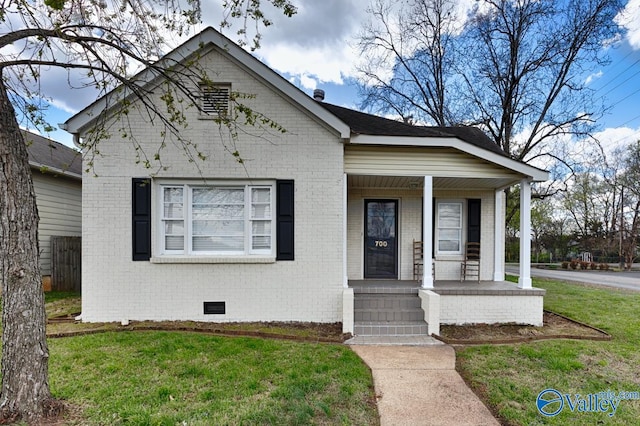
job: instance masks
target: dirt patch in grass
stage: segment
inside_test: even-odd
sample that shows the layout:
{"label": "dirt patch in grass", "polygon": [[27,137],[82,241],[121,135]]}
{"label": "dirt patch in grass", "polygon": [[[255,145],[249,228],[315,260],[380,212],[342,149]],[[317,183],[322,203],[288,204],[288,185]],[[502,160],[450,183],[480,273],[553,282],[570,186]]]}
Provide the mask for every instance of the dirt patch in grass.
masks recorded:
{"label": "dirt patch in grass", "polygon": [[352,335],[342,333],[342,323],[281,322],[218,323],[187,321],[131,321],[127,326],[119,323],[82,323],[75,320],[75,314],[62,316],[50,318],[47,327],[47,337],[54,338],[73,336],[110,331],[174,331],[195,332],[231,336],[239,336],[273,338],[290,340],[333,343],[342,343]]}
{"label": "dirt patch in grass", "polygon": [[47,336],[51,338],[73,336],[111,331],[120,331],[153,330],[197,332],[231,336],[247,336],[318,342],[342,343],[352,335],[342,333],[342,323],[282,322],[236,322],[224,323],[185,321],[130,321],[127,326],[117,322],[107,323],[83,323],[77,319],[80,314],[81,301],[80,295],[70,294],[57,294],[53,301],[46,303],[48,317]]}
{"label": "dirt patch in grass", "polygon": [[599,340],[610,340],[611,336],[602,330],[549,311],[545,311],[543,317],[543,327],[512,324],[479,324],[458,326],[454,325],[443,325],[440,329],[441,335],[437,337],[446,343],[466,345],[477,344],[504,344],[524,342],[536,340],[565,338],[570,339]]}

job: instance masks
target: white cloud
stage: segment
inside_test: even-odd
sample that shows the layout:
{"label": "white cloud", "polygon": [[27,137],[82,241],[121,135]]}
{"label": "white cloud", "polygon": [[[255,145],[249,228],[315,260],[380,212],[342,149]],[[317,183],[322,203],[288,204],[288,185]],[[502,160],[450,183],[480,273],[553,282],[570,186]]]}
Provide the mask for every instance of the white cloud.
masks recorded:
{"label": "white cloud", "polygon": [[593,81],[598,79],[603,76],[603,71],[599,71],[596,73],[590,74],[585,80],[585,85],[588,85],[592,83]]}
{"label": "white cloud", "polygon": [[600,132],[594,134],[595,139],[599,141],[606,155],[610,156],[614,150],[620,147],[626,146],[639,140],[640,140],[640,128],[618,127],[614,128],[607,128]]}
{"label": "white cloud", "polygon": [[626,37],[630,45],[634,49],[640,49],[640,0],[629,0],[625,7],[615,18],[616,22],[626,30]]}
{"label": "white cloud", "polygon": [[302,75],[300,78],[300,83],[303,88],[314,90],[317,86],[317,81],[314,79],[306,75]]}
{"label": "white cloud", "polygon": [[265,63],[278,72],[296,76],[301,80],[313,78],[321,82],[329,82],[343,85],[344,78],[353,75],[352,60],[352,52],[346,46],[311,46],[304,48],[294,45],[288,45],[283,42],[260,50],[257,55]]}
{"label": "white cloud", "polygon": [[[322,2],[306,3],[299,7],[298,13],[291,18],[277,16],[274,20],[274,25],[264,30],[260,49],[256,52],[258,57],[278,72],[296,76],[304,87],[310,88],[318,82],[326,82],[343,84],[345,78],[355,75],[355,63],[359,57],[351,46],[351,41],[360,29],[366,13],[366,3],[359,0],[327,0]],[[310,79],[317,80],[312,84]]]}

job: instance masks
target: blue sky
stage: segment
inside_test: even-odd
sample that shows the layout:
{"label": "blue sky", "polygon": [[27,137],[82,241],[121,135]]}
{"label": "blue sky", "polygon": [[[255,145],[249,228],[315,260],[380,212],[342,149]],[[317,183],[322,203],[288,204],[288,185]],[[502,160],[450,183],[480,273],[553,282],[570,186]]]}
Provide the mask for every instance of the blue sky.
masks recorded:
{"label": "blue sky", "polygon": [[[262,46],[256,55],[264,62],[311,96],[315,88],[324,89],[326,102],[353,108],[359,104],[356,87],[350,83],[355,75],[354,66],[360,58],[353,46],[355,37],[368,17],[365,10],[368,3],[362,0],[326,0],[321,2],[300,1],[299,12],[294,18],[288,19],[274,15],[275,24],[263,32]],[[626,9],[626,31],[623,38],[610,51],[611,64],[595,71],[589,83],[599,97],[603,97],[611,109],[598,124],[602,130],[598,135],[604,144],[610,146],[629,143],[640,138],[640,0],[629,0]],[[43,76],[43,86],[54,102],[47,112],[48,122],[55,124],[64,122],[74,113],[94,100],[92,92],[76,90],[72,92],[59,83],[66,80],[66,74],[62,71],[53,71]],[[221,17],[206,11],[220,11],[219,0],[203,0],[205,26],[217,27]],[[53,139],[71,145],[71,136],[60,130],[48,135]],[[460,0],[460,4],[467,2],[471,4],[474,0]],[[233,39],[235,34],[229,33],[229,37]]]}

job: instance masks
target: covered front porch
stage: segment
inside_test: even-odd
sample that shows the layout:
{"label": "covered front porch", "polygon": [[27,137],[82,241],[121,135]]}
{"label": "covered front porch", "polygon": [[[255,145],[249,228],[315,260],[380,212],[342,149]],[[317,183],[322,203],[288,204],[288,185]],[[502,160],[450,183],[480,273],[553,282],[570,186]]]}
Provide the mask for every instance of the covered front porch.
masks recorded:
{"label": "covered front porch", "polygon": [[[542,290],[532,289],[529,262],[520,262],[519,280],[516,285],[506,282],[504,265],[506,189],[514,185],[520,185],[520,259],[530,259],[530,223],[531,183],[548,179],[548,173],[509,158],[480,132],[471,132],[467,129],[450,129],[459,132],[455,137],[431,135],[416,137],[397,134],[361,134],[351,137],[344,154],[344,268],[343,325],[345,332],[354,332],[356,314],[362,318],[418,318],[421,309],[430,334],[439,332],[439,324],[489,323],[508,322],[542,325]],[[480,246],[477,261],[478,275],[472,280],[461,274],[469,242]],[[422,268],[416,268],[415,242],[420,244]],[[403,296],[384,295],[414,293],[419,300],[403,300]],[[411,304],[410,312],[396,313],[404,304]],[[360,301],[354,301],[356,293]]]}
{"label": "covered front porch", "polygon": [[[470,242],[479,245],[479,271],[475,280],[486,281],[504,281],[505,188],[516,183],[520,183],[520,214],[522,235],[530,235],[531,182],[527,179],[516,180],[514,176],[483,178],[416,176],[376,176],[344,174],[344,217],[345,288],[347,280],[370,279],[416,280],[426,289],[433,288],[435,280],[448,281],[467,279],[460,275],[462,262],[466,259],[466,247]],[[531,287],[530,266],[527,262],[521,262],[518,286],[524,289]],[[530,237],[520,240],[520,254],[523,259],[530,258]],[[420,258],[416,259],[416,246],[419,246]],[[424,266],[417,269],[417,262]]]}

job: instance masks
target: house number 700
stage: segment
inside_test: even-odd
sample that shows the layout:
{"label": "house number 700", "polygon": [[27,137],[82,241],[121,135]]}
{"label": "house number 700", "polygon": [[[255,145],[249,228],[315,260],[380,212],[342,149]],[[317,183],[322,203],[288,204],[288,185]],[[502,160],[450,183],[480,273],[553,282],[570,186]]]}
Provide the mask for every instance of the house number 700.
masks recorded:
{"label": "house number 700", "polygon": [[388,246],[388,242],[383,240],[376,240],[375,242],[375,246],[378,247],[386,247]]}

